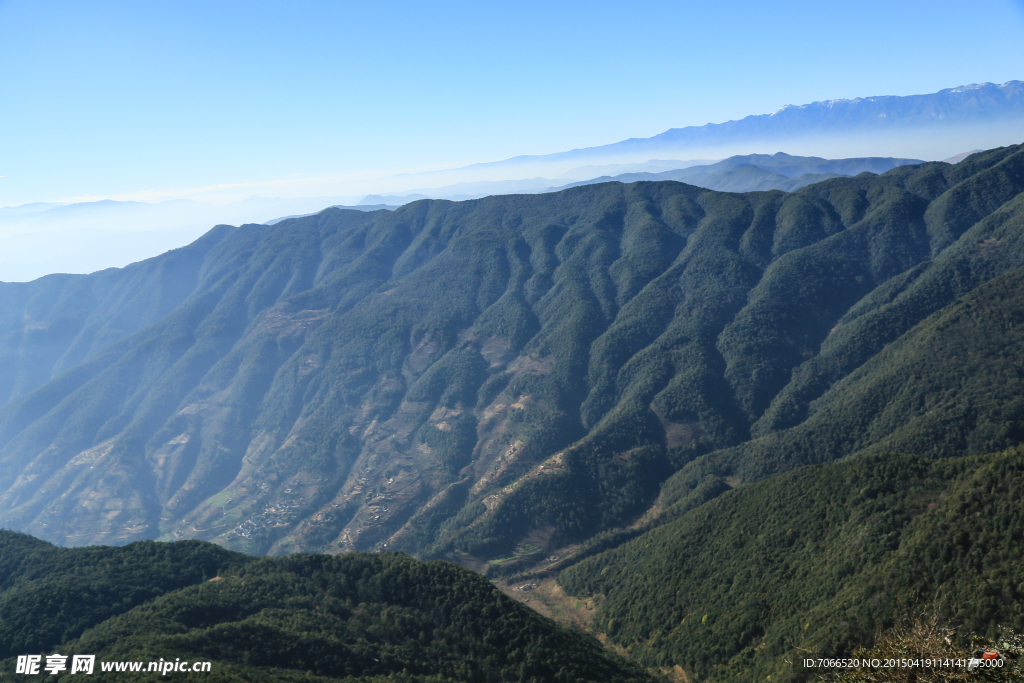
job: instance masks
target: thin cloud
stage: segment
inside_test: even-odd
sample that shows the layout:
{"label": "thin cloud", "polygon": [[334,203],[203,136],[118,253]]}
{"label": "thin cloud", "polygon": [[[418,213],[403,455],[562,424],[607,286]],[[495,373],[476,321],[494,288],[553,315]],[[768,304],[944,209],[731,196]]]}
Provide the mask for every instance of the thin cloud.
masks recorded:
{"label": "thin cloud", "polygon": [[356,173],[306,177],[291,177],[264,181],[225,183],[188,188],[164,189],[153,188],[132,192],[106,196],[86,195],[65,198],[55,201],[68,203],[87,202],[102,200],[156,202],[174,199],[188,198],[243,189],[255,189],[259,188],[278,189],[362,181],[370,181],[388,176],[383,172],[360,172]]}

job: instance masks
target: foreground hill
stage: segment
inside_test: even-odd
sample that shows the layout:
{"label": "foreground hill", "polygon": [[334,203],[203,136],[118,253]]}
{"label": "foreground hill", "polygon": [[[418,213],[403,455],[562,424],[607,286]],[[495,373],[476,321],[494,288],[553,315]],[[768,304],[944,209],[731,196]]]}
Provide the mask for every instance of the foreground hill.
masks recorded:
{"label": "foreground hill", "polygon": [[[95,654],[98,661],[211,660],[211,673],[194,674],[196,680],[217,681],[359,680],[440,683],[444,681],[645,683],[651,679],[634,666],[604,653],[597,640],[562,628],[502,595],[480,576],[446,562],[422,563],[398,554],[294,557],[258,560],[200,542],[132,544],[121,548],[60,549],[23,535],[0,531],[0,560],[10,572],[0,588],[0,654],[5,671],[13,670],[12,656],[26,653]],[[152,680],[152,675],[117,674],[125,680]]]}
{"label": "foreground hill", "polygon": [[118,548],[96,547],[67,550],[23,534],[0,530],[0,660],[21,654],[38,652],[79,636],[85,629],[170,591],[199,583],[254,559],[197,540],[171,544],[144,542]]}
{"label": "foreground hill", "polygon": [[[1024,150],[1018,146],[976,154],[957,165],[925,164],[819,183],[796,192],[720,193],[674,182],[590,185],[544,195],[502,196],[464,202],[420,201],[391,212],[328,211],[267,226],[219,227],[194,244],[129,268],[0,287],[0,328],[5,356],[3,387],[12,400],[0,412],[0,523],[65,545],[195,537],[245,551],[400,549],[471,562],[546,557],[548,552],[632,521],[652,503],[669,476],[666,497],[684,508],[734,486],[800,465],[882,448],[934,455],[992,451],[1022,442],[1012,403],[984,402],[984,394],[1008,397],[1015,392],[1017,284],[1006,279],[1007,304],[957,339],[992,339],[966,351],[1003,363],[961,393],[950,347],[928,366],[926,320],[984,284],[1024,266]],[[920,377],[919,393],[893,393]]]}

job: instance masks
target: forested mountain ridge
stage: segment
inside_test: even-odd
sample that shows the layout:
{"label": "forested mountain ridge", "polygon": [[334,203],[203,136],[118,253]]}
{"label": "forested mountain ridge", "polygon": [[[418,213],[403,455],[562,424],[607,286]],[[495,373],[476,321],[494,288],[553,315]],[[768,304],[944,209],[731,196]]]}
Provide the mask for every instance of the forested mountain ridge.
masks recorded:
{"label": "forested mountain ridge", "polygon": [[[764,441],[826,415],[837,385],[931,315],[993,278],[1024,266],[1024,152],[1020,146],[981,152],[954,166],[937,163],[834,179],[791,192],[725,194],[673,182],[591,185],[538,196],[496,196],[467,202],[417,201],[393,212],[328,211],[274,225],[219,229],[185,249],[122,270],[0,286],[12,394],[18,396],[0,411],[0,523],[64,544],[198,537],[248,551],[399,549],[471,560],[540,553],[628,522],[650,505],[666,478],[678,471],[665,494],[685,503],[811,460],[788,441],[788,461],[773,456]],[[938,432],[928,447],[938,453],[1000,449],[1021,442],[1015,429],[982,438],[975,419],[955,434]],[[879,422],[868,438],[846,447],[849,433],[821,461],[892,442],[904,425],[897,416]],[[165,301],[168,312],[157,319],[141,319],[147,301]],[[121,308],[99,303],[119,286]]]}
{"label": "forested mountain ridge", "polygon": [[[228,681],[348,681],[352,683],[541,682],[648,683],[653,680],[637,667],[603,651],[596,639],[558,626],[501,594],[484,577],[447,562],[420,562],[399,554],[295,555],[282,559],[257,559],[197,541],[170,543],[140,542],[118,548],[102,547],[62,549],[14,532],[0,531],[0,564],[11,571],[0,584],[0,669],[14,672],[14,656],[30,653],[96,655],[95,675],[101,675],[101,662],[205,661],[212,667],[197,676],[174,673],[187,680]],[[78,677],[66,670],[57,677],[44,673],[26,680],[74,680]],[[152,680],[154,674],[118,673],[123,680]]]}

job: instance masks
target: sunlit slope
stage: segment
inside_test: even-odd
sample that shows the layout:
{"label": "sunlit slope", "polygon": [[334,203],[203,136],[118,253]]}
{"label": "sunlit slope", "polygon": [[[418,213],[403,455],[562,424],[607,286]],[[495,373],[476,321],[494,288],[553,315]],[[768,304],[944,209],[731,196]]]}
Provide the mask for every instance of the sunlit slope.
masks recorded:
{"label": "sunlit slope", "polygon": [[900,604],[918,606],[936,600],[941,617],[969,632],[992,635],[997,625],[1024,627],[1024,522],[1019,509],[1024,492],[1024,454],[1018,448],[1001,454],[934,460],[889,454],[871,455],[829,465],[807,467],[732,491],[614,550],[586,560],[564,572],[558,580],[571,595],[604,595],[594,626],[649,666],[681,667],[704,680],[807,680],[813,673],[788,664],[806,655],[796,648],[826,656],[847,656],[857,644],[871,643],[879,627],[900,611]]}
{"label": "sunlit slope", "polygon": [[[1024,189],[1024,151],[1015,146],[975,155],[958,165],[928,164],[811,185],[796,193],[723,194],[672,182],[592,185],[544,195],[500,196],[465,202],[420,201],[391,212],[329,211],[272,225],[224,229],[215,244],[197,252],[191,289],[165,316],[138,325],[0,411],[0,523],[64,544],[198,537],[249,551],[392,549],[493,557],[527,538],[543,552],[629,520],[650,504],[664,479],[697,457],[802,424],[828,390],[922,320],[992,278],[1022,265],[1020,192]],[[759,477],[776,467],[758,454],[741,475]],[[901,428],[899,419],[871,434],[879,444]],[[139,265],[153,269],[177,251]],[[131,291],[141,302],[145,285]]]}

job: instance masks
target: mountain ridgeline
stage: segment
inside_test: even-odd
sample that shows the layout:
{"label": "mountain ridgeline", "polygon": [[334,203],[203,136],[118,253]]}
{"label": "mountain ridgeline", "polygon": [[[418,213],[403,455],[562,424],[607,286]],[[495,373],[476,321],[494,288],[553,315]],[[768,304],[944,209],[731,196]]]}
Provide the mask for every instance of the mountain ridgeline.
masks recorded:
{"label": "mountain ridgeline", "polygon": [[[882,148],[907,148],[908,142],[919,149],[933,149],[935,140],[991,139],[985,146],[992,147],[1017,141],[1024,108],[1024,81],[1009,81],[1001,84],[983,83],[944,89],[935,93],[907,96],[877,96],[818,101],[800,105],[787,105],[773,113],[752,115],[736,120],[670,129],[648,138],[631,138],[610,144],[543,155],[523,155],[504,160],[473,165],[465,168],[493,170],[528,167],[541,171],[549,164],[570,164],[620,162],[638,158],[655,159],[687,158],[717,156],[713,150],[798,146],[815,150],[841,142],[847,149]],[[973,134],[964,134],[973,127]]]}
{"label": "mountain ridgeline", "polygon": [[735,486],[795,468],[883,450],[931,457],[996,452],[1024,441],[1019,365],[1024,225],[1024,147],[1014,146],[976,154],[956,165],[928,163],[817,183],[794,192],[723,193],[671,181],[593,184],[548,194],[491,197],[463,202],[421,200],[392,211],[329,210],[267,226],[217,227],[187,247],[120,269],[0,285],[0,523],[62,545],[198,538],[248,552],[397,550],[480,563],[515,555],[514,564],[540,561],[552,551],[628,524],[662,495],[661,507],[675,517]]}
{"label": "mountain ridgeline", "polygon": [[[674,180],[709,189],[732,192],[762,191],[775,189],[793,191],[813,183],[839,176],[854,176],[864,172],[880,174],[898,166],[925,163],[921,160],[884,157],[869,157],[838,159],[799,156],[779,152],[771,155],[761,154],[734,155],[717,162],[699,165],[695,162],[660,160],[651,160],[643,164],[629,164],[638,170],[612,176],[608,175],[562,184],[542,178],[505,181],[483,181],[422,190],[431,194],[412,193],[403,195],[368,195],[355,207],[335,207],[368,210],[391,208],[422,199],[448,199],[456,201],[475,199],[497,194],[547,193],[584,185],[613,181],[627,183],[642,181]],[[587,176],[597,170],[610,167],[584,166],[562,174],[570,177]],[[643,168],[659,169],[650,173]],[[284,219],[277,219],[266,224],[272,224]]]}
{"label": "mountain ridgeline", "polygon": [[775,189],[787,191],[794,191],[814,183],[841,176],[854,176],[865,172],[880,174],[899,166],[925,163],[920,160],[873,157],[828,160],[818,157],[793,156],[780,152],[772,155],[762,154],[736,155],[712,164],[691,166],[658,172],[634,172],[602,177],[568,184],[559,189],[611,181],[627,183],[642,181],[655,181],[674,180],[709,189],[731,192],[763,191]]}

